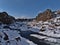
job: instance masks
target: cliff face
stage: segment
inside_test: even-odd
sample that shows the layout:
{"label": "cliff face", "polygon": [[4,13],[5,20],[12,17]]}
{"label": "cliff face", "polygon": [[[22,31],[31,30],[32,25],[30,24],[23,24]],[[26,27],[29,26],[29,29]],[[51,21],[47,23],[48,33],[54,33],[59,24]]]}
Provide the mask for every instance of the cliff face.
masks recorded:
{"label": "cliff face", "polygon": [[46,21],[54,17],[56,17],[56,15],[49,9],[47,9],[47,10],[41,13],[40,12],[36,18],[37,21]]}

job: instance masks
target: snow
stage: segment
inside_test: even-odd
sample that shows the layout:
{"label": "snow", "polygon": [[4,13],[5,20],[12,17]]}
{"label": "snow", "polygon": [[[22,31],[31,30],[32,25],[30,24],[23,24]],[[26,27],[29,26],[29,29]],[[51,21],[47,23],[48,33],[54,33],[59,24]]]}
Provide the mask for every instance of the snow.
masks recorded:
{"label": "snow", "polygon": [[[2,27],[7,26],[7,25],[2,24],[1,26],[0,24],[0,44],[3,45],[38,45],[36,44],[35,44],[31,41],[22,37],[21,37],[19,33],[21,33],[19,31],[13,29],[22,29],[20,30],[25,31],[29,30],[28,29],[28,26],[24,23],[19,23],[21,22],[17,23],[14,23],[8,26],[11,28],[11,29],[6,28],[6,29]],[[9,39],[8,40],[4,40],[5,35],[6,33]],[[20,38],[17,42],[16,38],[18,38],[19,36]],[[24,26],[19,26],[22,24]],[[13,30],[11,30],[12,28]],[[18,27],[19,27],[20,28],[18,28]],[[4,33],[5,33],[5,34],[4,35]],[[2,36],[2,37],[1,38],[1,36]]]}
{"label": "snow", "polygon": [[[55,17],[57,18],[54,18],[48,21],[42,23],[42,20],[40,23],[40,21],[34,25],[36,25],[37,26],[33,26],[31,27],[39,29],[39,31],[36,32],[39,33],[47,36],[43,36],[36,34],[32,34],[29,36],[37,37],[35,38],[42,39],[47,40],[47,41],[56,43],[56,42],[60,44],[60,17]],[[44,29],[46,31],[40,31],[40,29]],[[55,26],[55,24],[56,24],[56,25]],[[43,27],[45,28],[42,28]],[[34,30],[34,32],[35,32],[35,31]],[[55,45],[55,44],[54,43],[54,45]]]}
{"label": "snow", "polygon": [[41,36],[36,34],[32,34],[29,36],[37,37],[39,39],[43,39],[47,37],[45,36]]}
{"label": "snow", "polygon": [[[36,37],[34,37],[39,39],[44,39],[46,42],[50,42],[50,43],[57,43],[57,45],[58,45],[58,43],[60,44],[60,19],[59,19],[60,17],[57,17],[47,21],[49,21],[43,22],[43,21],[35,22],[35,21],[32,21],[32,22],[16,22],[10,25],[8,25],[11,29],[8,28],[3,28],[5,26],[8,26],[4,24],[0,25],[0,41],[2,41],[0,42],[1,45],[37,45],[37,44],[35,44],[33,41],[30,41],[30,40],[23,37],[19,34],[21,31],[32,31],[43,35],[38,35],[38,34],[30,34],[30,36]],[[6,36],[4,33],[6,33],[9,39],[8,40],[4,40],[4,37]],[[21,38],[18,41],[15,39],[18,38],[18,37]],[[18,30],[19,28],[20,30]],[[42,30],[44,30],[43,32]],[[9,40],[9,43],[8,43]],[[11,29],[13,29],[11,30]],[[28,32],[27,32],[28,33]],[[54,45],[55,45],[55,44]]]}
{"label": "snow", "polygon": [[[22,38],[22,45],[25,45],[23,44],[28,45],[38,45],[36,44],[35,44],[31,41],[27,40],[29,39]],[[24,43],[27,42],[28,42],[28,44]]]}

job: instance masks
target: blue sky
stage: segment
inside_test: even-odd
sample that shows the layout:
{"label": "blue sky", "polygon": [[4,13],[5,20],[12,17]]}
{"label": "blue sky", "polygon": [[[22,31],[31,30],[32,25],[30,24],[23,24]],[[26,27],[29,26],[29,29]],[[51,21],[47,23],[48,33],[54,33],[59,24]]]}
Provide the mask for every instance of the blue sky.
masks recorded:
{"label": "blue sky", "polygon": [[48,8],[53,10],[57,10],[60,9],[60,0],[0,0],[0,11],[5,11],[9,13],[11,15],[17,18],[18,17],[35,17],[38,13],[47,9]]}

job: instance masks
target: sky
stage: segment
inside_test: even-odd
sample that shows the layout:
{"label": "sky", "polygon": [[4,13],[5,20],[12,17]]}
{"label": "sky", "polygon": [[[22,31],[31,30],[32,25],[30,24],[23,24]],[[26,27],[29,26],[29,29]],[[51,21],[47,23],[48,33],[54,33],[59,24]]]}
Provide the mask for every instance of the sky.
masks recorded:
{"label": "sky", "polygon": [[24,18],[22,17],[32,18],[37,16],[38,14],[38,13],[42,12],[47,9],[55,10],[59,10],[60,8],[60,0],[0,0],[0,12],[6,11],[9,15],[11,15],[17,18],[22,18],[20,17]]}

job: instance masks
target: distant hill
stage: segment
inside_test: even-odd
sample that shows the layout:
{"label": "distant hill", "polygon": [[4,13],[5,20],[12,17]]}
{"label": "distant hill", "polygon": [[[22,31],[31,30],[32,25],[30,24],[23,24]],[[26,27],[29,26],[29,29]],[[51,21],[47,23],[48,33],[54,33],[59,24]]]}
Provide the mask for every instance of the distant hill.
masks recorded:
{"label": "distant hill", "polygon": [[19,22],[20,20],[20,22],[29,21],[33,21],[34,19],[35,18],[27,19],[19,19],[21,18],[15,20]]}

